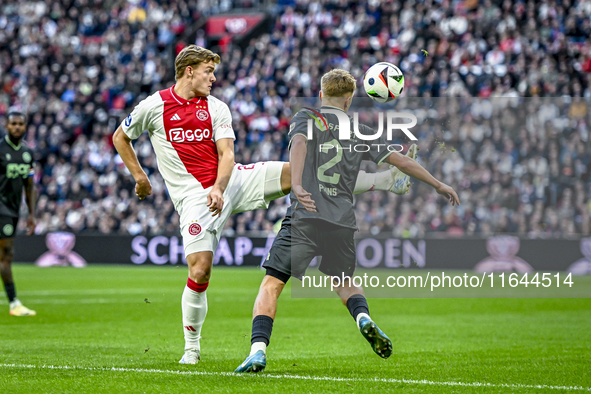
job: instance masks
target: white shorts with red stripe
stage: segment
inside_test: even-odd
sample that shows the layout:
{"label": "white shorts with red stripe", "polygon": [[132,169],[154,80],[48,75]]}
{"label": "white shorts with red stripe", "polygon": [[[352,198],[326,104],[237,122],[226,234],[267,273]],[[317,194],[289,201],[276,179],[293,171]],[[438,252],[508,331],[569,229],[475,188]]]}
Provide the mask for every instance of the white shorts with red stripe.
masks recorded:
{"label": "white shorts with red stripe", "polygon": [[[215,251],[226,223],[231,214],[260,209],[267,209],[271,200],[281,194],[281,174],[284,162],[259,162],[247,165],[235,164],[229,183],[223,195],[224,203],[221,214],[214,217],[207,206],[207,197],[203,195],[184,198],[177,208],[180,215],[180,223],[185,255],[205,251]],[[208,194],[211,187],[205,190]]]}

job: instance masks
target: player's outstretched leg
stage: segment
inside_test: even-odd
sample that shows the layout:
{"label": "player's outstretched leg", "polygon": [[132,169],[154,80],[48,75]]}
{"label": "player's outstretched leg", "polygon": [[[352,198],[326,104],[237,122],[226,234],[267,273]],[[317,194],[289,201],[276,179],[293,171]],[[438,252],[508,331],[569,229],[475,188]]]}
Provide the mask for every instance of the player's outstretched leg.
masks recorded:
{"label": "player's outstretched leg", "polygon": [[241,365],[236,368],[235,373],[243,373],[248,372],[255,373],[263,371],[266,366],[266,349],[269,344],[276,312],[277,308],[277,301],[289,277],[279,274],[282,279],[269,275],[269,272],[274,270],[268,270],[266,275],[261,285],[255,304],[253,315],[251,342],[251,351],[249,355]]}
{"label": "player's outstretched leg", "polygon": [[0,240],[0,274],[9,302],[9,314],[15,316],[35,316],[36,312],[24,306],[16,296],[16,290],[12,274],[11,265],[13,256],[14,242],[14,238],[5,238]]}
{"label": "player's outstretched leg", "polygon": [[185,352],[179,363],[184,364],[197,364],[200,359],[200,345],[201,331],[207,312],[207,301],[206,290],[208,286],[211,270],[212,252],[200,252],[191,254],[187,256],[187,260],[189,267],[189,277],[182,296],[182,309],[183,327],[185,342]]}
{"label": "player's outstretched leg", "polygon": [[386,334],[384,334],[370,317],[367,301],[362,292],[361,288],[351,286],[336,288],[337,292],[347,307],[352,316],[355,320],[358,328],[363,336],[370,344],[374,352],[382,358],[388,358],[392,353],[392,343]]}
{"label": "player's outstretched leg", "polygon": [[[364,171],[359,171],[353,193],[356,194],[360,194],[369,191],[389,191],[396,194],[401,195],[407,194],[411,185],[410,181],[410,177],[402,172],[395,166],[390,166],[390,170],[374,173],[367,173]],[[418,148],[417,144],[412,144],[405,155],[415,160],[416,159]]]}
{"label": "player's outstretched leg", "polygon": [[[356,182],[353,193],[358,194],[364,193],[370,191],[389,191],[396,194],[401,195],[407,194],[411,185],[409,176],[401,172],[394,166],[390,166],[390,170],[374,173],[370,173],[360,170]],[[274,183],[267,181],[265,185],[265,197],[268,201],[276,199],[290,193],[291,189],[290,163],[283,163],[280,182]],[[409,149],[406,155],[411,158],[416,159],[418,147],[415,143]]]}
{"label": "player's outstretched leg", "polygon": [[[390,171],[393,177],[394,181],[393,186],[388,190],[394,193],[399,195],[403,195],[409,193],[409,189],[411,185],[410,176],[406,174],[401,171],[395,166],[390,166]],[[419,148],[416,144],[412,144],[407,151],[406,156],[411,158],[411,159],[415,160],[417,156]]]}

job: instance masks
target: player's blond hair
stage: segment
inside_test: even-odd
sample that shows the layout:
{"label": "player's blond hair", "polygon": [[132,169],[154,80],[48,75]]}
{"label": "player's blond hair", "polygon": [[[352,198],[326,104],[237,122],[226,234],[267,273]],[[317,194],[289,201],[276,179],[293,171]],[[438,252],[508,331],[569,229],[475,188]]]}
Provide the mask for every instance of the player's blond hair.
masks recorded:
{"label": "player's blond hair", "polygon": [[183,76],[187,66],[196,66],[202,63],[212,61],[216,64],[220,64],[220,56],[217,54],[207,49],[194,45],[189,45],[181,50],[175,60],[175,80],[177,80]]}
{"label": "player's blond hair", "polygon": [[321,82],[321,90],[324,97],[345,97],[346,94],[353,93],[356,88],[356,79],[347,71],[340,69],[334,69],[323,75]]}

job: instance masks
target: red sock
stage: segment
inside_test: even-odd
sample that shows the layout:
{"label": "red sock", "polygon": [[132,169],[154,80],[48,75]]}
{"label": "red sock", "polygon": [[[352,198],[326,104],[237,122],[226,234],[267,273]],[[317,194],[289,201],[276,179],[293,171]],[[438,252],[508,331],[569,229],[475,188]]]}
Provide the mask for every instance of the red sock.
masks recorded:
{"label": "red sock", "polygon": [[207,288],[209,284],[209,282],[203,283],[198,283],[189,278],[188,277],[187,283],[187,287],[192,290],[199,293],[204,292]]}

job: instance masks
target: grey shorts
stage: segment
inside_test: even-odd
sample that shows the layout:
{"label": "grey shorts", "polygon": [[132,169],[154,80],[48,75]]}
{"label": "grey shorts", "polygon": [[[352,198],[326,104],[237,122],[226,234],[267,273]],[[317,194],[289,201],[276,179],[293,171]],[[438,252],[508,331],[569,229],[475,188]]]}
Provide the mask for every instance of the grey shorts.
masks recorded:
{"label": "grey shorts", "polygon": [[298,220],[300,221],[288,221],[282,225],[281,229],[274,241],[263,267],[274,270],[286,275],[301,279],[313,258],[317,256],[322,256],[319,270],[329,276],[352,276],[355,270],[356,261],[354,237],[355,230],[319,220],[313,221]]}

